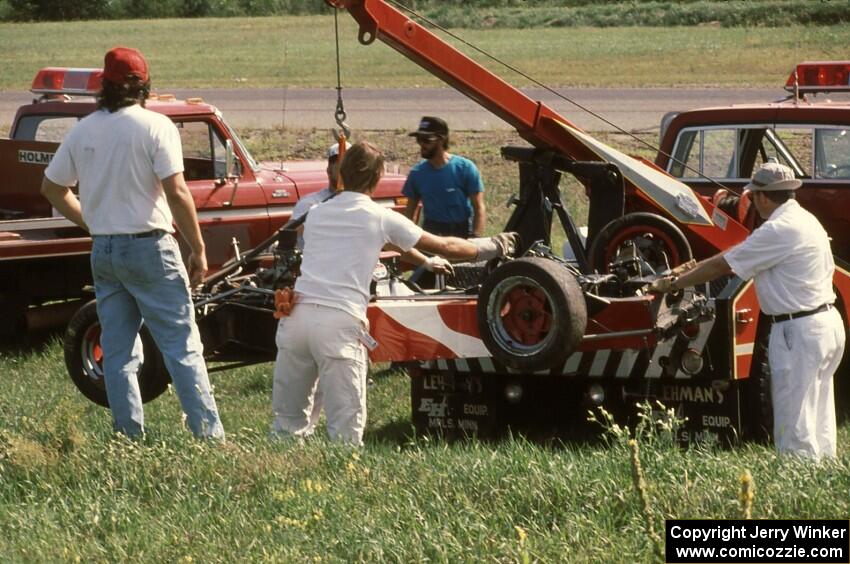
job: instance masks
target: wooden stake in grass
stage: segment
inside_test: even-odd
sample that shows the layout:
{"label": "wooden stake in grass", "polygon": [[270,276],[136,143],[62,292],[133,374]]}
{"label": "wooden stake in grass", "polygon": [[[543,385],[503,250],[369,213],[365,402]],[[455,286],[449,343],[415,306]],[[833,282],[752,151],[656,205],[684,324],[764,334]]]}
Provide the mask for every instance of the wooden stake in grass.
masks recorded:
{"label": "wooden stake in grass", "polygon": [[631,462],[633,483],[638,495],[641,505],[641,509],[644,520],[644,524],[647,535],[652,542],[656,556],[660,561],[664,561],[664,554],[661,544],[661,540],[654,527],[654,517],[644,476],[639,457],[639,447],[636,439],[630,439],[628,443],[631,450]]}
{"label": "wooden stake in grass", "polygon": [[739,478],[740,482],[740,488],[738,496],[740,507],[740,516],[744,519],[752,519],[752,504],[754,497],[755,489],[754,480],[749,470],[744,469]]}

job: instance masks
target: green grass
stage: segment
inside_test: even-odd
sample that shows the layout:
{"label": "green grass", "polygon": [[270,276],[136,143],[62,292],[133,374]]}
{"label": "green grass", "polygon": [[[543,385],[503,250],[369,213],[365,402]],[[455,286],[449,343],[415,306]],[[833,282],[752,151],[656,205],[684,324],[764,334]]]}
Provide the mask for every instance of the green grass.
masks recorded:
{"label": "green grass", "polygon": [[[100,67],[103,53],[119,43],[139,47],[149,58],[155,88],[202,87],[321,87],[332,88],[336,83],[333,19],[329,16],[226,18],[0,24],[0,90],[27,90],[37,69],[46,66]],[[814,27],[792,26],[780,28],[642,27],[457,30],[463,38],[551,86],[723,86],[727,87],[778,86],[797,62],[808,59],[844,59],[850,36],[850,25]],[[354,20],[344,15],[340,18],[343,86],[351,87],[393,87],[442,86],[441,82],[380,42],[368,47],[357,44]],[[488,66],[516,86],[527,86],[529,82],[488,62]]]}
{"label": "green grass", "polygon": [[[65,376],[58,342],[22,354],[0,356],[5,391],[0,397],[0,550],[6,561],[317,561],[445,561],[652,562],[654,557],[630,474],[629,451],[624,441],[612,437],[609,443],[532,443],[517,437],[498,443],[471,442],[450,445],[411,436],[407,378],[401,373],[375,370],[369,393],[369,416],[365,447],[358,451],[326,443],[321,437],[299,444],[269,440],[271,364],[212,374],[216,395],[229,438],[225,447],[196,442],[181,428],[178,402],[171,392],[146,406],[148,436],[136,444],[111,436],[109,412],[86,402]],[[641,457],[657,531],[665,518],[738,518],[738,475],[747,468],[756,479],[752,518],[845,518],[850,512],[850,427],[840,428],[838,461],[817,465],[776,458],[770,448],[750,443],[732,450],[681,450],[670,446],[664,434],[643,436]]]}

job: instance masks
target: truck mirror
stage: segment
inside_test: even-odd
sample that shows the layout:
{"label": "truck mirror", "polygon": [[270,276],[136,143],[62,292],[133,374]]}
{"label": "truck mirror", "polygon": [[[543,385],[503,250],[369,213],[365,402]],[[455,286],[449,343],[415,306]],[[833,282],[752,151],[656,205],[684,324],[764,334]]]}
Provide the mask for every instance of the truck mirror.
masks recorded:
{"label": "truck mirror", "polygon": [[235,165],[235,156],[232,139],[227,139],[225,145],[225,175],[226,179],[230,179],[234,177]]}

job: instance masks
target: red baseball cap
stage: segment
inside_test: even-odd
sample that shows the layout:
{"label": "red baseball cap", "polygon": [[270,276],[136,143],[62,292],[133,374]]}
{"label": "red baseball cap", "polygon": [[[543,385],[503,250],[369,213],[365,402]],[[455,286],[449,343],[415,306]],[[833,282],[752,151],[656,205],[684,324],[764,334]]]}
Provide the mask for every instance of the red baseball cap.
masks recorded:
{"label": "red baseball cap", "polygon": [[136,77],[143,81],[149,81],[148,66],[142,54],[136,49],[124,47],[115,47],[106,53],[104,60],[103,79],[113,83],[122,84],[130,77]]}

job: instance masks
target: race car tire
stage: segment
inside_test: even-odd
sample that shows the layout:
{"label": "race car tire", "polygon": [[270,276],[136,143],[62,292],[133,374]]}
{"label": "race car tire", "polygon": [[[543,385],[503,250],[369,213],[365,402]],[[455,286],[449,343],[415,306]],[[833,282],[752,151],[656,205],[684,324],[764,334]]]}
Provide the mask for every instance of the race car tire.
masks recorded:
{"label": "race car tire", "polygon": [[763,315],[759,321],[760,330],[755,343],[753,358],[749,379],[744,383],[745,389],[744,396],[746,405],[743,411],[747,419],[748,437],[758,442],[768,443],[772,440],[773,430],[773,413],[771,389],[771,372],[768,357],[768,347],[770,332],[770,323],[768,317]]}
{"label": "race car tire", "polygon": [[602,228],[593,241],[588,255],[590,268],[601,273],[607,273],[610,263],[616,255],[618,248],[630,240],[634,240],[646,261],[652,266],[656,273],[664,271],[667,267],[672,268],[693,258],[693,253],[685,235],[673,222],[657,214],[644,212],[635,212],[623,216],[610,222]]}
{"label": "race car tire", "polygon": [[526,257],[500,264],[481,286],[477,309],[479,332],[487,349],[496,361],[513,368],[530,371],[561,367],[582,340],[587,322],[587,309],[583,293],[574,275],[561,265],[548,259],[537,257]]}
{"label": "race car tire", "polygon": [[[850,353],[845,343],[845,351],[841,362],[836,370],[833,378],[835,405],[837,421],[840,424],[846,420],[850,420]],[[845,303],[844,298],[837,287],[833,285],[833,290],[836,296],[835,306],[841,317],[846,332],[848,332],[848,321],[845,309]]]}
{"label": "race car tire", "polygon": [[[86,398],[100,406],[109,407],[103,372],[100,336],[101,329],[96,308],[96,302],[93,300],[84,305],[74,316],[69,323],[64,338],[64,357],[67,371],[76,387]],[[160,353],[146,327],[142,326],[140,333],[143,345],[144,359],[139,368],[137,377],[142,400],[145,404],[161,395],[167,388],[171,380]]]}

